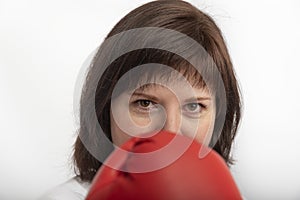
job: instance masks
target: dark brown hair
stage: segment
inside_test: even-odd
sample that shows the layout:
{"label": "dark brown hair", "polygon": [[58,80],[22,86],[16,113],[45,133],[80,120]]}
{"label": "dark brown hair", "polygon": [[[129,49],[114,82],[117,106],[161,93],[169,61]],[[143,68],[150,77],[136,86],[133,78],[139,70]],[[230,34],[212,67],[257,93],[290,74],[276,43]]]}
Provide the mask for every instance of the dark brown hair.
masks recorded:
{"label": "dark brown hair", "polygon": [[[239,123],[241,114],[241,108],[240,93],[230,57],[221,32],[212,18],[185,1],[173,0],[161,0],[148,3],[141,6],[132,11],[119,21],[107,36],[106,40],[112,36],[127,30],[143,27],[160,27],[177,31],[189,36],[202,45],[213,60],[222,76],[226,95],[226,105],[227,107],[224,126],[222,127],[221,134],[213,148],[216,151],[222,156],[228,165],[232,164],[233,160],[230,154],[232,143],[235,137]],[[74,153],[73,157],[75,165],[75,172],[84,181],[91,181],[100,167],[102,163],[92,155],[82,142],[82,136],[91,140],[97,137],[98,131],[95,125],[98,122],[106,135],[111,141],[110,124],[110,115],[111,97],[114,87],[119,79],[127,72],[136,66],[147,63],[161,63],[172,67],[182,72],[186,77],[197,77],[198,83],[194,83],[203,87],[205,85],[200,77],[196,75],[195,71],[189,63],[179,56],[173,53],[158,49],[145,48],[129,52],[121,56],[108,66],[101,77],[99,77],[99,71],[103,62],[99,52],[95,56],[90,66],[82,92],[80,104],[80,122],[79,135],[76,140],[74,147]],[[93,118],[90,113],[95,112],[97,117]],[[97,87],[96,94],[93,94],[93,87]]]}

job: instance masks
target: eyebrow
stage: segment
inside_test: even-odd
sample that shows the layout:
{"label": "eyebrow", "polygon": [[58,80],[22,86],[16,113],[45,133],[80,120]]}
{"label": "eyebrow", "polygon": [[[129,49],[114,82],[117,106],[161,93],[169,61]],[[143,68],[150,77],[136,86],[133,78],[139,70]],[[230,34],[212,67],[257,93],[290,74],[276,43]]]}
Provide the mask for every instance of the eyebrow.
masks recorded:
{"label": "eyebrow", "polygon": [[[139,92],[135,92],[131,95],[134,96],[143,96],[151,100],[158,101],[158,98],[152,95],[147,94]],[[211,98],[209,97],[194,97],[184,100],[184,102],[191,102],[196,100],[201,101],[207,100],[211,100]]]}
{"label": "eyebrow", "polygon": [[197,100],[200,101],[207,100],[211,100],[211,98],[209,97],[195,97],[197,98],[193,97],[192,98],[186,99],[185,102],[189,102]]}
{"label": "eyebrow", "polygon": [[135,92],[131,95],[134,96],[143,96],[151,100],[158,101],[158,98],[152,95],[147,94],[138,92]]}

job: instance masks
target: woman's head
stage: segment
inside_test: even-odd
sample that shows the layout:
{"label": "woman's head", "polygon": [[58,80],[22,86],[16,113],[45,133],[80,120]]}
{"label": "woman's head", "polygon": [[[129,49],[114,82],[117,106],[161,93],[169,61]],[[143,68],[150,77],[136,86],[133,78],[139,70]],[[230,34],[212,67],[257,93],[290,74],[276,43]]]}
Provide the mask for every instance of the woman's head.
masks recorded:
{"label": "woman's head", "polygon": [[[229,164],[233,162],[230,156],[231,145],[236,133],[240,118],[240,99],[238,87],[229,54],[219,29],[210,17],[188,3],[183,1],[164,0],[151,2],[135,9],[118,22],[108,35],[106,40],[115,35],[133,29],[147,27],[158,27],[173,30],[182,33],[196,41],[201,45],[207,53],[206,57],[199,52],[195,52],[193,45],[184,44],[179,51],[188,52],[187,56],[206,68],[203,72],[210,78],[203,79],[203,74],[199,74],[192,64],[179,55],[165,50],[152,48],[143,48],[128,52],[115,59],[105,70],[100,78],[99,73],[105,62],[105,56],[101,55],[103,52],[98,51],[89,69],[80,102],[80,124],[79,135],[75,144],[74,159],[78,173],[83,180],[91,181],[101,164],[89,151],[82,142],[82,138],[92,141],[100,131],[95,127],[98,122],[108,138],[118,145],[125,141],[129,137],[124,129],[124,121],[132,123],[137,129],[145,132],[162,129],[189,135],[196,131],[195,138],[200,142],[209,144],[215,132],[221,132],[213,147],[224,159]],[[222,97],[218,92],[219,83],[215,82],[214,76],[208,74],[215,74],[214,63],[222,78],[225,91],[225,105],[226,109],[224,125],[219,128],[215,123],[224,107],[220,101]],[[115,45],[108,51],[112,54],[123,46]],[[163,45],[164,41],[151,40],[150,43],[159,43]],[[143,66],[142,70],[131,72],[139,66]],[[96,111],[96,118],[91,115]],[[113,91],[118,84],[117,92]],[[96,90],[91,89],[96,86]]]}
{"label": "woman's head", "polygon": [[[136,68],[141,69],[153,69],[158,65],[160,69],[157,73],[151,75],[151,79],[144,76],[138,78],[139,82],[134,85],[134,89],[128,87],[119,94],[113,96],[111,100],[110,118],[111,122],[111,134],[112,140],[115,145],[121,145],[132,136],[143,137],[143,133],[150,133],[155,134],[157,131],[164,130],[175,133],[182,134],[195,139],[199,142],[209,145],[211,139],[215,118],[215,96],[209,90],[206,85],[200,84],[201,78],[191,76],[187,79],[179,72],[171,68],[166,68],[155,63],[141,65]],[[124,85],[123,80],[118,83]],[[120,86],[117,83],[116,87]],[[144,75],[150,75],[148,73]]]}

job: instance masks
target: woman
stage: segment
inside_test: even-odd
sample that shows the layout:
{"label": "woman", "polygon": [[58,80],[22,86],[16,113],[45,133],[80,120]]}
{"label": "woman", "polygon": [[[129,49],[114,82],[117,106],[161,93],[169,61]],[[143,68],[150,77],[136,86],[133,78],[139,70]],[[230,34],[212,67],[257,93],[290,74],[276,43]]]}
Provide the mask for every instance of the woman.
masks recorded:
{"label": "woman", "polygon": [[[80,123],[79,134],[74,146],[74,163],[77,176],[48,195],[49,199],[84,199],[90,184],[105,158],[109,155],[113,148],[123,143],[132,136],[139,136],[139,133],[163,130],[184,134],[195,139],[199,142],[210,146],[221,155],[228,165],[233,164],[233,160],[230,153],[232,144],[236,134],[240,119],[241,112],[240,95],[233,67],[222,34],[213,19],[187,2],[174,0],[161,0],[151,2],[141,6],[132,11],[119,21],[107,36],[104,42],[96,54],[88,71],[80,102]],[[204,48],[198,49],[193,41]],[[139,48],[133,48],[137,43]]]}

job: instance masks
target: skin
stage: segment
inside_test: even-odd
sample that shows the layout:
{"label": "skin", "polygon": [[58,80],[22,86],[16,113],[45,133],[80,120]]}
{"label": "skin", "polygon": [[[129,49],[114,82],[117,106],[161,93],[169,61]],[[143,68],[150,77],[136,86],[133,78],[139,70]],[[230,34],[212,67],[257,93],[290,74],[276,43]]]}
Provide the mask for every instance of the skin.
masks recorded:
{"label": "skin", "polygon": [[190,86],[184,87],[186,85],[177,80],[176,82],[172,82],[161,84],[150,83],[147,87],[144,86],[130,92],[124,92],[112,101],[110,117],[111,119],[111,132],[113,143],[119,146],[133,136],[138,137],[143,137],[143,133],[155,133],[160,130],[164,130],[194,138],[199,142],[208,146],[213,130],[215,118],[215,101],[208,89]]}

